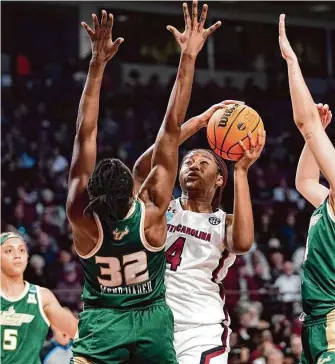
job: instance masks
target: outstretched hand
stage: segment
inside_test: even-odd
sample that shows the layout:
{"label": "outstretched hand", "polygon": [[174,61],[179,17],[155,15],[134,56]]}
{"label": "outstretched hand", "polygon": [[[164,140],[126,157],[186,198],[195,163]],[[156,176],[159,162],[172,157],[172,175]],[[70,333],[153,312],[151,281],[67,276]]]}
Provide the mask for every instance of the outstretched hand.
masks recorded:
{"label": "outstretched hand", "polygon": [[324,104],[320,103],[316,105],[318,110],[322,125],[323,125],[324,129],[329,125],[332,119],[332,113],[330,109],[328,104]]}
{"label": "outstretched hand", "polygon": [[92,53],[92,61],[107,62],[116,54],[120,45],[124,40],[123,38],[117,38],[113,43],[112,39],[113,15],[109,13],[107,21],[107,12],[104,10],[102,10],[101,23],[99,23],[98,18],[96,14],[92,14],[93,24],[93,29],[84,22],[80,23],[87,32],[90,37],[91,41]]}
{"label": "outstretched hand", "polygon": [[225,100],[220,103],[212,105],[211,107],[201,114],[195,117],[198,118],[199,122],[202,127],[207,127],[209,121],[213,115],[216,111],[223,108],[228,105],[233,104],[243,104],[245,103],[241,101],[231,100]]}
{"label": "outstretched hand", "polygon": [[265,130],[260,128],[259,130],[258,128],[257,140],[255,140],[251,134],[252,133],[248,133],[248,136],[250,144],[250,148],[248,150],[244,145],[243,141],[239,141],[240,146],[241,146],[244,151],[244,155],[235,165],[235,169],[239,169],[248,170],[249,167],[259,158],[264,147],[266,138],[266,134]]}
{"label": "outstretched hand", "polygon": [[183,3],[183,8],[185,23],[185,29],[183,33],[181,33],[174,27],[168,24],[167,28],[174,36],[176,40],[180,46],[182,53],[191,55],[196,56],[201,50],[208,36],[221,26],[221,22],[219,21],[217,22],[209,28],[205,29],[204,26],[207,16],[208,9],[208,5],[204,3],[200,19],[198,19],[198,0],[193,0],[192,9],[192,17],[190,17],[187,3]]}
{"label": "outstretched hand", "polygon": [[282,56],[286,61],[293,61],[297,60],[297,59],[296,55],[291,46],[286,34],[285,23],[285,14],[281,14],[280,16],[279,23],[279,43]]}

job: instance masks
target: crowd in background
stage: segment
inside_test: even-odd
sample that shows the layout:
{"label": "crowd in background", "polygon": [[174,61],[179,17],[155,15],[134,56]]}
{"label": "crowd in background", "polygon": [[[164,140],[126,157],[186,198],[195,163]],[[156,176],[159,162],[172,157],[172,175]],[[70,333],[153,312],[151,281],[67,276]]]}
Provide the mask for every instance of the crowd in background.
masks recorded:
{"label": "crowd in background", "polygon": [[[296,167],[304,142],[294,124],[286,81],[274,83],[270,79],[266,89],[260,89],[250,77],[242,89],[236,87],[232,78],[226,78],[222,88],[213,80],[201,87],[195,79],[188,118],[204,111],[213,104],[226,99],[242,100],[260,113],[267,131],[267,143],[262,156],[248,172],[254,211],[255,242],[251,252],[244,256],[239,256],[224,281],[227,305],[231,318],[231,363],[298,363],[301,351],[300,334],[301,327],[300,276],[309,221],[312,208],[295,189],[294,182]],[[31,72],[28,59],[22,58],[13,77],[11,86],[2,88],[1,129],[2,183],[1,231],[16,229],[28,240],[30,257],[26,280],[55,290],[61,303],[77,313],[81,310],[80,296],[83,279],[81,267],[73,247],[71,229],[66,217],[65,204],[67,193],[67,180],[75,129],[77,109],[87,70],[81,63],[73,61],[62,64],[48,64],[38,72]],[[102,87],[99,118],[98,157],[120,157],[130,168],[143,151],[152,144],[163,118],[174,78],[168,85],[162,85],[158,75],[153,75],[148,83],[143,83],[139,72],[133,70],[127,83],[114,84],[113,73],[107,68]],[[192,148],[207,147],[205,131],[200,131],[181,147],[181,157]],[[223,208],[231,214],[233,199],[233,173],[230,172],[229,182],[224,192]],[[334,98],[334,90],[328,90],[327,95],[318,95],[317,101],[330,103]],[[329,132],[334,141],[334,129],[331,125]],[[177,185],[173,195],[178,196],[180,191]],[[232,172],[232,164],[228,162],[228,169]]]}

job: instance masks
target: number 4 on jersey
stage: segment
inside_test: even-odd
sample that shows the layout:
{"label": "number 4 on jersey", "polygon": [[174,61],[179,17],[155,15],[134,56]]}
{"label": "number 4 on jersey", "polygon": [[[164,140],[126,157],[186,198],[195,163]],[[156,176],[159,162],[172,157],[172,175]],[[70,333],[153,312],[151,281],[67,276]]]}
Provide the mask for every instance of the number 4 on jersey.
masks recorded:
{"label": "number 4 on jersey", "polygon": [[182,259],[182,257],[181,257],[186,239],[187,238],[179,237],[170,247],[166,252],[166,259],[167,261],[170,265],[170,269],[176,272],[178,267],[181,263]]}

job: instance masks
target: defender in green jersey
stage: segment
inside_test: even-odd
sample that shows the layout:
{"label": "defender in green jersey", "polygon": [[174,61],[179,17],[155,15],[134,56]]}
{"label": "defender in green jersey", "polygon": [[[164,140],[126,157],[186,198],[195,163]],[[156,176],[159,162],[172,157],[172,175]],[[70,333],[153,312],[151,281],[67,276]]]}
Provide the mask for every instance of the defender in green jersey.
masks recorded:
{"label": "defender in green jersey", "polygon": [[133,176],[128,168],[118,159],[104,159],[96,166],[96,138],[100,88],[105,66],[117,51],[123,39],[119,38],[113,43],[111,35],[113,16],[103,11],[100,25],[97,16],[93,14],[94,30],[82,22],[91,39],[92,47],[92,58],[79,109],[73,156],[70,171],[67,213],[73,229],[74,243],[84,269],[85,283],[83,294],[84,310],[81,314],[79,325],[79,338],[73,342],[74,362],[157,364],[177,363],[173,342],[173,316],[165,301],[165,288],[164,284],[165,262],[164,246],[167,232],[166,215],[176,178],[178,165],[178,148],[181,126],[184,120],[190,96],[194,73],[196,56],[204,45],[206,39],[221,23],[204,30],[207,6],[203,8],[200,22],[197,15],[197,1],[193,1],[192,20],[187,7],[184,3],[185,31],[182,35],[172,26],[167,27],[174,35],[181,48],[181,57],[176,80],[164,120],[156,140],[152,161],[152,170],[135,197]]}
{"label": "defender in green jersey", "polygon": [[19,235],[12,233],[3,233],[1,236],[1,308],[0,317],[1,339],[1,364],[36,364],[40,363],[40,352],[49,329],[50,324],[55,327],[73,337],[74,337],[77,330],[77,320],[65,309],[61,307],[53,294],[48,290],[24,281],[23,274],[28,262],[28,256],[26,244]]}
{"label": "defender in green jersey", "polygon": [[[291,96],[295,123],[305,139],[306,143],[299,161],[296,177],[296,187],[303,196],[317,208],[311,217],[302,276],[302,301],[305,316],[302,333],[303,354],[301,360],[302,364],[324,363],[335,364],[335,161],[335,149],[327,135],[324,129],[331,121],[332,115],[327,105],[315,105],[303,78],[296,56],[286,36],[284,15],[281,15],[279,25],[279,41],[282,55],[287,61]],[[319,181],[321,171],[329,184],[330,188],[321,185]]]}

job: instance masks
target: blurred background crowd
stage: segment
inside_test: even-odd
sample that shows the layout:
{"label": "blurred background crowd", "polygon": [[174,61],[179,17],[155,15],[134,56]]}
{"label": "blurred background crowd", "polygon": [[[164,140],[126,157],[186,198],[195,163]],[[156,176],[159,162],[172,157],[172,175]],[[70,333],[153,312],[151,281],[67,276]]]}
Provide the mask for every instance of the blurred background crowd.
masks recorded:
{"label": "blurred background crowd", "polygon": [[[268,137],[262,157],[248,172],[253,204],[255,227],[255,242],[251,252],[238,258],[225,279],[226,304],[230,313],[232,329],[230,363],[298,363],[301,351],[300,332],[301,328],[300,275],[310,215],[314,209],[297,193],[294,185],[295,171],[304,142],[293,122],[284,62],[280,60],[275,22],[271,24],[234,19],[228,20],[200,56],[188,116],[192,117],[204,111],[212,105],[225,99],[242,100],[259,112],[264,122]],[[28,240],[30,257],[26,280],[53,289],[62,303],[78,314],[81,309],[80,297],[83,280],[81,268],[73,247],[71,232],[65,210],[68,172],[72,151],[78,104],[87,73],[90,52],[83,54],[85,43],[78,30],[78,18],[87,13],[85,6],[45,5],[40,6],[6,2],[3,7],[4,20],[12,38],[3,41],[2,56],[1,157],[2,186],[1,231],[17,230]],[[106,70],[101,91],[98,144],[98,157],[120,157],[130,168],[143,151],[152,144],[163,118],[174,79],[178,57],[169,34],[164,33],[165,24],[182,25],[182,16],[161,14],[154,16],[155,5],[147,5],[148,13],[122,9],[121,3],[115,3],[116,22],[115,26],[116,36],[122,35],[126,40],[116,58],[111,61]],[[316,101],[335,105],[335,86],[332,77],[334,60],[329,53],[335,44],[335,31],[321,27],[311,28],[299,25],[292,29],[292,39]],[[191,148],[208,147],[204,129],[181,146],[181,157]],[[230,173],[229,182],[224,192],[223,209],[232,213],[233,193],[232,164],[228,162]],[[43,14],[39,27],[30,26],[22,30],[29,19],[29,11],[36,16]],[[54,28],[63,16],[65,20],[59,34]],[[335,141],[335,128],[331,124],[328,129],[331,140]],[[146,19],[151,22],[156,34],[146,27]],[[211,3],[211,7],[226,10],[219,3]],[[43,28],[38,42],[32,41]],[[173,195],[178,196],[180,192],[178,184]],[[101,8],[91,4],[95,12]],[[319,17],[327,24],[327,16]]]}

